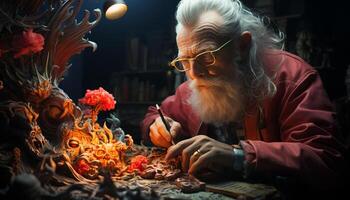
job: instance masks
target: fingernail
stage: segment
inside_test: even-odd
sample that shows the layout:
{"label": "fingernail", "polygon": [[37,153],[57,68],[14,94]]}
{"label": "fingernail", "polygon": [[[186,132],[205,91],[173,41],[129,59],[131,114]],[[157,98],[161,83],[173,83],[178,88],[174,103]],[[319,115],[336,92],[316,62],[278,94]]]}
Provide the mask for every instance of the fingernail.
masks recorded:
{"label": "fingernail", "polygon": [[165,160],[169,160],[169,158],[168,154],[166,154],[165,159]]}

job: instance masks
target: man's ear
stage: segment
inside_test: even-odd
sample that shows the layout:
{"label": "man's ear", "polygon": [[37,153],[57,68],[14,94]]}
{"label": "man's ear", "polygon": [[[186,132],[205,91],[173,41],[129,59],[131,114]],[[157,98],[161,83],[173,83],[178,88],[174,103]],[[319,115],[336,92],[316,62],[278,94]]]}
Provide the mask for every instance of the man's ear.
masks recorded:
{"label": "man's ear", "polygon": [[251,37],[252,37],[250,32],[248,31],[244,31],[241,35],[239,41],[239,47],[241,55],[245,57],[249,52],[250,47],[251,43]]}

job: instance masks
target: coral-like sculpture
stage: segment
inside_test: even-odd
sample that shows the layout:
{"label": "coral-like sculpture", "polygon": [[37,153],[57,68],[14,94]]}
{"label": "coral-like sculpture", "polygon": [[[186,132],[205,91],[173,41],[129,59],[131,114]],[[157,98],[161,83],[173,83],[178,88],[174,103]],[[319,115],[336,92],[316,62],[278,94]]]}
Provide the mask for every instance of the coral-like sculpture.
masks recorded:
{"label": "coral-like sculpture", "polygon": [[[106,120],[111,124],[110,129],[104,122],[101,126],[97,120],[99,112],[114,109],[116,103],[113,96],[102,88],[95,90],[88,90],[85,96],[78,102],[82,105],[77,106],[63,90],[59,88],[59,83],[63,80],[64,74],[70,67],[69,59],[89,46],[95,51],[97,45],[83,37],[101,20],[101,13],[99,9],[94,10],[95,20],[90,22],[90,12],[86,10],[80,22],[75,20],[84,0],[0,0],[0,160],[0,199],[85,199],[100,195],[104,197],[108,195],[117,198],[153,199],[157,197],[148,186],[144,186],[146,192],[141,192],[138,188],[118,187],[114,185],[114,181],[130,179],[130,175],[147,179],[172,180],[180,176],[179,163],[177,159],[169,163],[164,160],[164,151],[144,152],[142,148],[134,147],[132,138],[121,129],[119,120],[114,114]],[[73,198],[70,193],[75,190],[79,191],[81,195]],[[67,186],[52,193],[53,187]],[[175,184],[158,184],[160,186],[171,187]],[[18,194],[17,190],[24,190]]]}
{"label": "coral-like sculpture", "polygon": [[[50,156],[49,163],[43,163],[43,170],[67,166],[77,180],[84,180],[80,175],[89,179],[96,179],[105,170],[114,175],[119,175],[127,169],[125,158],[125,152],[133,146],[132,136],[124,135],[122,140],[116,140],[112,131],[104,124],[102,128],[97,121],[98,113],[102,110],[104,111],[114,109],[116,103],[113,96],[102,88],[95,90],[87,90],[85,97],[81,99],[80,103],[85,104],[84,110],[77,106],[73,102],[58,85],[63,78],[64,73],[70,66],[68,62],[71,56],[80,52],[87,47],[92,47],[94,51],[98,45],[82,37],[93,28],[101,18],[101,10],[95,10],[96,21],[89,22],[90,14],[88,10],[79,24],[75,19],[83,2],[82,0],[72,0],[32,1],[18,0],[14,1],[6,0],[0,3],[0,47],[1,65],[0,78],[2,85],[0,99],[1,103],[0,112],[1,126],[6,130],[0,134],[4,139],[0,143],[13,139],[8,144],[13,145],[4,147],[11,150],[16,148],[22,152],[31,153],[34,158],[46,162]],[[34,170],[35,163],[22,163],[23,166]]]}
{"label": "coral-like sculpture", "polygon": [[127,167],[125,156],[126,151],[132,148],[133,144],[132,136],[126,134],[122,139],[118,136],[114,136],[112,130],[107,127],[105,122],[102,128],[97,121],[98,113],[102,110],[112,110],[115,106],[115,101],[113,96],[100,87],[98,90],[88,90],[84,98],[80,99],[81,103],[90,107],[84,109],[81,119],[76,119],[73,127],[64,127],[63,136],[61,147],[68,154],[69,162],[78,173],[89,179],[95,179],[104,172],[107,171],[115,176],[121,176],[126,171]]}
{"label": "coral-like sculpture", "polygon": [[[94,120],[90,121],[85,118],[80,108],[58,87],[66,70],[70,67],[69,60],[73,55],[79,53],[87,47],[91,47],[95,50],[97,45],[83,37],[101,20],[101,11],[97,9],[94,12],[96,19],[89,22],[90,12],[86,11],[81,21],[77,22],[76,17],[82,5],[83,0],[52,0],[48,1],[40,0],[2,0],[0,4],[0,118],[1,132],[0,136],[1,170],[6,169],[2,174],[9,174],[6,178],[1,180],[5,183],[10,182],[11,176],[25,172],[35,172],[39,163],[42,162],[40,170],[54,170],[58,167],[64,167],[68,163],[74,165],[74,158],[79,155],[78,164],[84,159],[88,161],[92,159],[84,157],[80,151],[77,155],[71,154],[76,146],[83,147],[86,155],[89,148],[101,153],[100,148],[110,152],[111,146],[116,146],[113,136],[107,126],[101,127]],[[83,144],[77,144],[73,136],[80,139]],[[126,143],[122,145],[123,152],[127,149]],[[115,160],[107,160],[105,166]],[[99,159],[102,155],[96,154]]]}

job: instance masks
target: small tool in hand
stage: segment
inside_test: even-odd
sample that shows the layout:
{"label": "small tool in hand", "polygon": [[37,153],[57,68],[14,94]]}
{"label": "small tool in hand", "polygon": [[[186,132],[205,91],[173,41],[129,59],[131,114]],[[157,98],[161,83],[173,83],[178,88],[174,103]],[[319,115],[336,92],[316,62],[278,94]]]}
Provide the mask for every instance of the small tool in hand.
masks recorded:
{"label": "small tool in hand", "polygon": [[173,140],[173,138],[170,132],[170,126],[167,121],[166,121],[160,108],[158,104],[156,104],[156,107],[159,114],[164,125],[165,125],[166,129],[169,133],[171,138],[171,142],[173,146],[175,143]]}

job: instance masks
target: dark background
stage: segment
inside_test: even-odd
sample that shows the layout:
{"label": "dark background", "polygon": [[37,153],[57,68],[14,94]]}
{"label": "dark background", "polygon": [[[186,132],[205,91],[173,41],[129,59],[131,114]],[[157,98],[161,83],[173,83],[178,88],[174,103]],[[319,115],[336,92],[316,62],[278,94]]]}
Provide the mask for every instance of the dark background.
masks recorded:
{"label": "dark background", "polygon": [[[146,75],[145,70],[135,69],[130,70],[128,66],[128,42],[130,38],[137,37],[147,46],[163,46],[159,51],[159,56],[163,58],[155,67],[150,69],[164,71],[170,70],[167,66],[167,60],[176,55],[175,36],[174,30],[175,22],[175,11],[179,0],[126,0],[128,11],[124,17],[115,21],[110,21],[104,18],[86,37],[98,44],[98,49],[94,53],[87,49],[72,59],[73,64],[61,86],[75,102],[83,96],[86,89],[95,89],[101,86],[111,93],[115,94],[116,83],[115,79],[122,79],[124,71],[131,71],[137,76],[147,76],[161,86],[165,82],[159,78],[161,74]],[[327,92],[332,101],[336,102],[346,95],[345,77],[347,67],[350,63],[349,59],[349,26],[350,12],[347,8],[346,1],[317,1],[295,0],[245,0],[244,3],[258,13],[268,15],[286,34],[286,50],[295,53],[295,46],[298,31],[305,30],[311,32],[314,36],[314,44],[318,50],[313,57],[311,65],[316,67],[320,74]],[[155,101],[132,103],[128,104],[127,100],[122,103],[118,103],[122,96],[117,96],[117,102],[116,109],[122,121],[122,127],[138,141],[139,137],[138,124],[149,105],[162,100],[160,98]],[[89,0],[84,2],[84,8],[91,11],[95,8],[102,8],[103,0],[95,1]],[[319,67],[324,55],[327,55],[327,66]],[[137,110],[133,117],[127,113],[121,114],[127,110]],[[166,91],[170,93],[174,90],[170,89]],[[158,35],[154,39],[153,35]]]}
{"label": "dark background", "polygon": [[[74,101],[84,95],[86,89],[93,89],[102,86],[107,90],[111,91],[113,87],[110,82],[113,73],[126,70],[126,62],[127,57],[126,46],[127,39],[135,35],[151,34],[152,31],[159,30],[166,32],[172,39],[175,44],[175,34],[173,31],[175,24],[175,10],[179,0],[127,0],[128,10],[125,16],[115,21],[110,21],[103,17],[99,24],[86,37],[98,44],[98,49],[94,52],[89,49],[87,49],[77,56],[73,58],[73,65],[61,85]],[[83,8],[91,11],[96,8],[103,9],[103,1],[86,0]],[[165,64],[164,68],[168,67]],[[91,20],[95,18],[91,17]]]}

